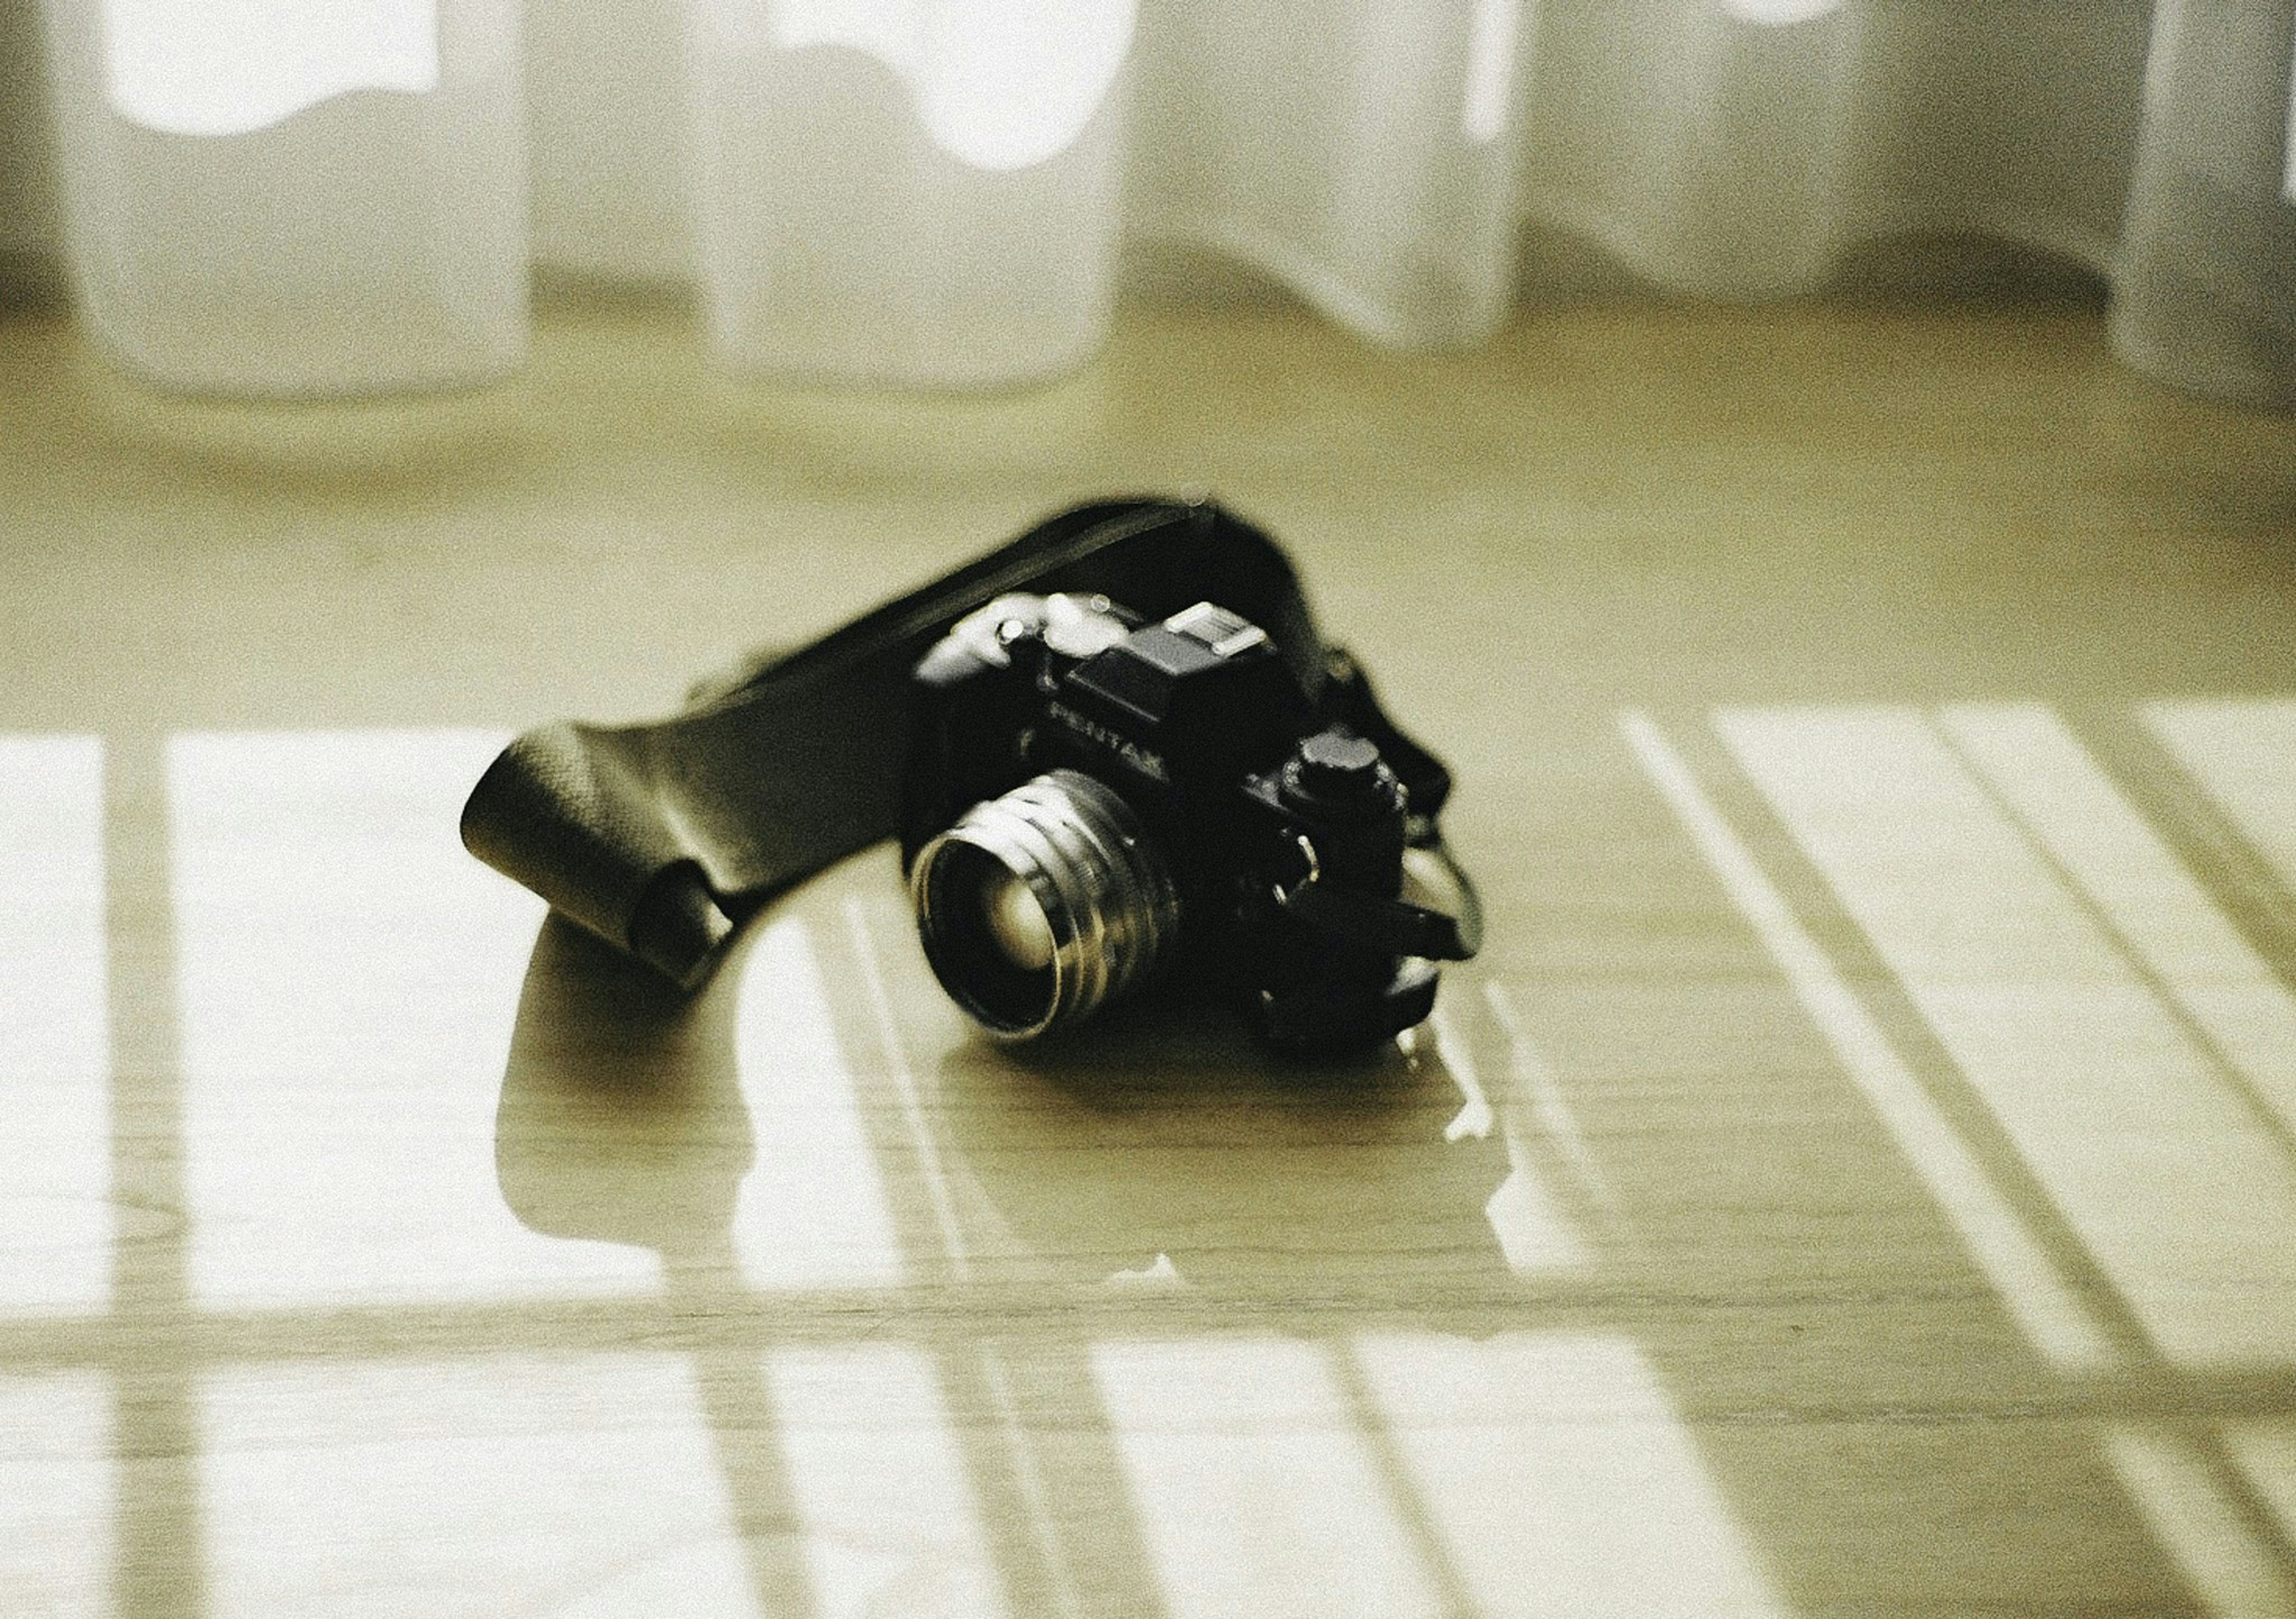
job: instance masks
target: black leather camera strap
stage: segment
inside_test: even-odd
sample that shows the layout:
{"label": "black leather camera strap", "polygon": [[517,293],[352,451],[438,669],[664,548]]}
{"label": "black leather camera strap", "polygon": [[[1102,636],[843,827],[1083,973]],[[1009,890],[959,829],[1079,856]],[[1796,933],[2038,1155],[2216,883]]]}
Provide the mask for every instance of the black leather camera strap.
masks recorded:
{"label": "black leather camera strap", "polygon": [[1053,516],[1007,544],[657,721],[614,727],[562,721],[522,733],[487,770],[465,805],[460,827],[466,847],[589,929],[685,986],[708,974],[740,914],[833,862],[891,835],[896,829],[909,676],[917,660],[959,618],[1006,593],[1097,592],[1154,618],[1210,599],[1265,628],[1309,692],[1381,742],[1429,824],[1449,784],[1440,765],[1384,721],[1350,661],[1324,647],[1289,560],[1262,532],[1210,503],[1134,498],[1091,503]]}

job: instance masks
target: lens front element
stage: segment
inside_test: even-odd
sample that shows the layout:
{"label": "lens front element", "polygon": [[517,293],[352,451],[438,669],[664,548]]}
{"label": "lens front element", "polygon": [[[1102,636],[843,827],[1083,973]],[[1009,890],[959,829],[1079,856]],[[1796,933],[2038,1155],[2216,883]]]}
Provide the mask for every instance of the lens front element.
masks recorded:
{"label": "lens front element", "polygon": [[1112,789],[1082,773],[1062,770],[1039,776],[998,798],[976,805],[918,854],[909,881],[921,938],[930,964],[945,989],[976,1019],[998,1035],[1024,1040],[1083,1018],[1144,976],[1178,925],[1178,900],[1168,871],[1129,805]]}
{"label": "lens front element", "polygon": [[1051,965],[1056,947],[1050,922],[1025,881],[1007,871],[995,878],[981,902],[990,937],[1012,965],[1024,971],[1043,970]]}

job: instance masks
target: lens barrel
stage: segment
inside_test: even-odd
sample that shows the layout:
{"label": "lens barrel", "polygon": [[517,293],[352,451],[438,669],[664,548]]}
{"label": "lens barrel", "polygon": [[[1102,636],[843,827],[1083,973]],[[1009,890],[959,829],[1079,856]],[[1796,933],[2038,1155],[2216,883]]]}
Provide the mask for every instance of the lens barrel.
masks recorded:
{"label": "lens barrel", "polygon": [[1139,981],[1178,928],[1179,902],[1168,869],[1130,805],[1112,789],[1083,773],[1057,769],[972,808],[922,849],[911,867],[910,887],[921,941],[937,978],[971,1016],[998,1035],[1026,1040],[1084,1018]]}

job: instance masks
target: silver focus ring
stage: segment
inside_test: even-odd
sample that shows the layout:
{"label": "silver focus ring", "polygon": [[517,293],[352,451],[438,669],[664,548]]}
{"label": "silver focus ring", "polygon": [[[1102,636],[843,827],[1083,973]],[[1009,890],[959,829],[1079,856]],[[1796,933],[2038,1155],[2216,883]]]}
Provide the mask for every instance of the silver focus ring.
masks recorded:
{"label": "silver focus ring", "polygon": [[[1061,769],[1037,777],[996,799],[977,804],[921,851],[911,869],[911,895],[927,957],[943,986],[979,1021],[997,1034],[1023,1040],[1083,1018],[1144,977],[1177,928],[1180,904],[1168,871],[1130,805],[1115,791],[1089,775]],[[1050,933],[1048,958],[1039,969],[1020,966],[998,954],[983,918],[984,885],[1006,874],[1022,885]]]}

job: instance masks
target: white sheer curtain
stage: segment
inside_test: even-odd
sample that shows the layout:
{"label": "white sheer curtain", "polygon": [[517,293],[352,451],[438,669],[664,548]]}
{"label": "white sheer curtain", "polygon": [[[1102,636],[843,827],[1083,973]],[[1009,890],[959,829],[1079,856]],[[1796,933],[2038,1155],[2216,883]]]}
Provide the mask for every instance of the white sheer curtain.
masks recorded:
{"label": "white sheer curtain", "polygon": [[[1475,343],[1541,287],[1520,274],[1525,237],[1580,243],[1660,290],[1727,298],[1764,298],[1822,285],[1852,249],[1912,236],[2008,242],[2078,261],[2110,281],[2114,342],[2132,364],[2200,391],[2285,408],[2296,401],[2296,0],[529,0],[523,20],[531,258],[585,274],[697,282],[714,350],[734,366],[906,385],[993,386],[1058,372],[1087,358],[1105,330],[1128,246],[1175,242],[1257,266],[1370,341],[1407,347]],[[129,0],[47,0],[54,19]],[[91,295],[86,233],[71,231],[84,299]]]}

